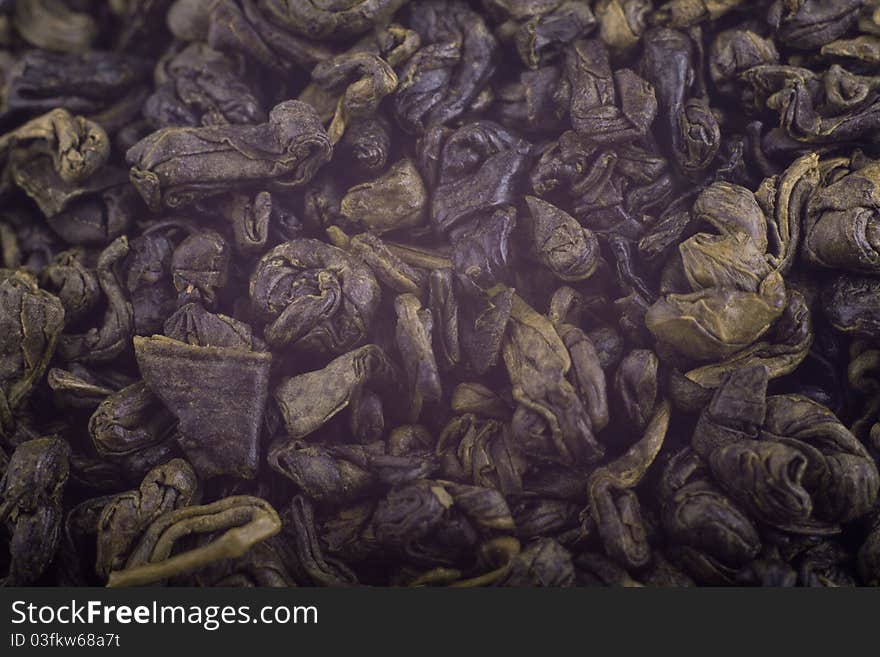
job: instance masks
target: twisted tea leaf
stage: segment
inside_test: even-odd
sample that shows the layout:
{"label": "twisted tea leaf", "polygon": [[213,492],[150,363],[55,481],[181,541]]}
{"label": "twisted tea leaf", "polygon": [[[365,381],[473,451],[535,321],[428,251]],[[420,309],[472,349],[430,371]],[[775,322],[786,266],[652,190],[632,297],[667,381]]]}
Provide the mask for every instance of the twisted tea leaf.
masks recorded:
{"label": "twisted tea leaf", "polygon": [[419,35],[422,46],[410,59],[401,72],[399,85],[394,98],[394,112],[402,128],[410,132],[420,133],[433,126],[451,123],[464,113],[486,85],[495,70],[494,55],[499,45],[480,15],[471,10],[466,3],[456,0],[421,0],[410,5],[411,26]]}
{"label": "twisted tea leaf", "polygon": [[0,270],[0,359],[0,429],[7,427],[13,420],[8,414],[22,403],[35,383],[41,378],[53,354],[64,323],[64,309],[60,300],[52,294],[40,289],[35,278],[22,271]]}
{"label": "twisted tea leaf", "polygon": [[[274,536],[281,530],[281,521],[274,509],[262,499],[249,496],[233,496],[202,506],[189,506],[162,514],[150,525],[128,559],[124,569],[111,571],[107,583],[107,587],[140,586],[157,583],[182,574],[192,572],[215,561],[242,556],[255,544]],[[204,545],[171,555],[177,541],[182,537],[193,534],[210,534],[220,531],[224,532]]]}
{"label": "twisted tea leaf", "polygon": [[357,576],[339,561],[324,556],[314,521],[314,508],[308,498],[302,495],[293,496],[289,511],[290,520],[286,533],[292,536],[295,548],[298,566],[313,584],[325,586],[346,586],[358,584]]}
{"label": "twisted tea leaf", "polygon": [[786,293],[782,277],[776,272],[771,272],[761,281],[756,293],[720,288],[712,288],[687,294],[670,294],[650,307],[645,317],[646,326],[661,340],[670,344],[683,353],[698,360],[717,360],[729,356],[750,345],[764,334],[785,309]]}
{"label": "twisted tea leaf", "polygon": [[390,124],[380,115],[365,118],[351,122],[351,129],[346,130],[335,151],[347,154],[356,169],[366,175],[376,175],[383,171],[388,160],[391,143]]}
{"label": "twisted tea leaf", "polygon": [[372,472],[347,459],[336,457],[331,450],[317,445],[313,446],[297,441],[288,442],[283,440],[277,440],[270,446],[267,457],[270,467],[293,481],[310,499],[320,502],[343,504],[366,497],[379,482]]}
{"label": "twisted tea leaf", "polygon": [[459,281],[466,292],[473,296],[482,296],[485,291],[505,282],[510,278],[509,262],[512,236],[516,223],[516,210],[510,206],[504,206],[497,209],[490,215],[477,218],[465,225],[459,226],[451,232],[450,237],[453,247],[453,265]]}
{"label": "twisted tea leaf", "polygon": [[[404,261],[387,243],[377,236],[371,233],[361,233],[348,240],[347,248],[351,254],[362,260],[375,274],[379,281],[398,292],[421,295],[426,281],[426,272]],[[334,230],[330,228],[328,233]]]}
{"label": "twisted tea leaf", "polygon": [[418,298],[411,294],[404,294],[397,297],[394,305],[397,316],[396,337],[397,347],[401,354],[411,391],[411,418],[416,419],[420,414],[424,402],[436,402],[441,398],[442,392],[439,373],[431,342],[433,327],[433,317],[430,309],[423,308]]}
{"label": "twisted tea leaf", "polygon": [[53,559],[60,540],[60,531],[63,518],[62,497],[68,479],[70,448],[66,442],[57,438],[37,438],[20,444],[11,456],[0,484],[0,517],[10,534],[9,549],[9,572],[3,583],[7,585],[18,586],[34,583],[43,575]]}
{"label": "twisted tea leaf", "polygon": [[579,39],[571,44],[566,51],[565,69],[568,89],[571,97],[570,112],[572,127],[578,132],[599,143],[630,140],[644,135],[656,117],[658,106],[653,87],[631,69],[619,69],[612,74],[610,66],[608,49],[600,39],[587,40]]}
{"label": "twisted tea leaf", "polygon": [[129,339],[133,331],[133,309],[125,294],[116,271],[117,264],[129,254],[129,247],[127,239],[124,235],[117,238],[102,251],[98,259],[97,266],[98,281],[107,303],[102,325],[98,328],[92,328],[81,334],[64,333],[59,337],[58,350],[62,357],[70,361],[91,362],[112,360],[127,348]]}
{"label": "twisted tea leaf", "polygon": [[89,421],[89,431],[94,445],[99,454],[106,457],[125,456],[160,443],[166,439],[173,428],[174,418],[164,407],[145,382],[140,381],[108,395],[97,405]]}
{"label": "twisted tea leaf", "polygon": [[422,481],[392,490],[378,505],[372,519],[373,532],[380,543],[391,546],[401,546],[411,541],[417,541],[426,536],[441,520],[446,511],[453,505],[454,501],[444,487],[429,481]]}
{"label": "twisted tea leaf", "polygon": [[823,309],[827,318],[836,329],[844,333],[871,338],[877,335],[880,328],[877,303],[878,279],[863,276],[841,275],[836,277],[827,285],[823,295]]}
{"label": "twisted tea leaf", "polygon": [[818,190],[809,201],[805,226],[803,253],[811,262],[828,267],[856,272],[877,273],[880,260],[877,215],[878,202],[876,182],[880,173],[880,164],[869,164]]}
{"label": "twisted tea leaf", "polygon": [[175,126],[216,126],[232,124],[259,124],[265,122],[266,116],[260,101],[243,77],[239,66],[230,58],[203,43],[192,43],[161,63],[157,69],[158,89],[144,102],[143,114],[153,127],[160,128]]}
{"label": "twisted tea leaf", "polygon": [[661,449],[667,431],[670,415],[670,404],[664,400],[658,405],[645,430],[644,436],[620,458],[594,471],[588,481],[588,486],[591,514],[597,526],[607,554],[628,568],[636,568],[645,565],[650,557],[650,552],[643,523],[640,517],[639,502],[632,490],[641,480]]}
{"label": "twisted tea leaf", "polygon": [[186,300],[201,301],[210,306],[214,305],[216,298],[214,288],[223,288],[227,284],[230,256],[228,243],[218,232],[206,230],[188,235],[177,247],[172,254],[171,261],[172,282],[179,296],[179,302]]}
{"label": "twisted tea leaf", "polygon": [[263,318],[272,322],[266,327],[265,336],[269,344],[277,347],[292,343],[305,349],[316,347],[339,355],[361,342],[366,335],[379,302],[380,292],[375,278],[369,268],[339,249],[312,239],[298,239],[279,245],[262,257],[251,278],[250,293],[253,304]]}
{"label": "twisted tea leaf", "polygon": [[75,373],[57,368],[50,368],[47,374],[46,381],[48,385],[52,390],[59,405],[69,407],[93,410],[98,406],[103,399],[115,392],[114,388],[108,387],[84,372],[86,376],[82,377]]}
{"label": "twisted tea leaf", "polygon": [[601,357],[590,338],[580,329],[569,324],[558,324],[556,329],[569,353],[572,364],[572,375],[573,383],[580,397],[584,402],[594,429],[597,433],[607,426],[610,416],[606,386],[606,378],[602,366]]}
{"label": "twisted tea leaf", "polygon": [[365,384],[387,385],[393,379],[393,368],[384,351],[376,345],[366,345],[334,359],[323,369],[284,379],[275,390],[274,396],[280,410],[290,438],[294,440],[308,436],[349,405],[354,397]]}
{"label": "twisted tea leaf", "polygon": [[398,85],[398,78],[390,64],[378,56],[367,53],[353,53],[341,55],[321,62],[312,70],[312,79],[319,87],[330,89],[339,86],[347,79],[358,78],[345,88],[338,100],[333,118],[328,128],[329,141],[334,145],[340,141],[348,126],[352,121],[370,117],[375,114],[382,99],[395,91]]}
{"label": "twisted tea leaf", "polygon": [[656,94],[660,119],[665,123],[664,141],[679,167],[687,174],[693,174],[708,167],[717,153],[721,139],[719,126],[704,97],[692,94],[700,91],[695,87],[698,80],[694,71],[694,43],[686,34],[667,28],[653,28],[644,35],[644,50],[641,62],[642,73],[653,86]]}
{"label": "twisted tea leaf", "polygon": [[111,572],[123,568],[131,551],[144,530],[163,513],[191,505],[197,499],[198,481],[194,472],[187,462],[181,459],[174,459],[149,471],[138,489],[117,495],[108,501],[101,512],[97,527],[97,556],[96,571],[105,580]]}
{"label": "twisted tea leaf", "polygon": [[528,143],[491,121],[479,121],[465,126],[450,134],[442,146],[437,184],[432,197],[431,215],[438,228],[444,231],[481,213],[514,203],[518,179],[524,173],[530,148]]}
{"label": "twisted tea leaf", "polygon": [[711,387],[719,385],[724,375],[738,368],[754,364],[762,364],[768,368],[771,378],[776,378],[793,372],[807,356],[813,343],[813,327],[810,312],[803,295],[795,290],[787,292],[789,300],[782,315],[768,334],[770,338],[756,342],[749,347],[718,363],[701,366],[687,372],[687,379],[703,387]]}
{"label": "twisted tea leaf", "polygon": [[522,493],[522,474],[526,468],[526,462],[514,441],[509,426],[494,420],[479,422],[474,415],[462,415],[450,421],[438,438],[436,450],[441,459],[445,475],[450,479],[483,487],[495,489],[506,495]]}
{"label": "twisted tea leaf", "polygon": [[813,511],[812,499],[803,484],[808,464],[807,458],[798,450],[783,444],[750,440],[743,440],[718,448],[708,457],[713,474],[731,497],[739,502],[758,518],[771,524],[794,525],[807,520]]}
{"label": "twisted tea leaf", "polygon": [[[378,504],[372,520],[373,530],[377,539],[381,544],[403,550],[408,556],[421,560],[448,559],[442,552],[434,553],[439,546],[431,546],[431,533],[437,531],[434,539],[442,543],[449,541],[448,548],[454,548],[456,544],[472,547],[478,539],[480,532],[509,531],[513,529],[513,522],[509,508],[501,494],[493,489],[433,480],[421,480],[394,489]],[[444,519],[457,518],[464,523],[458,536],[449,528],[444,529],[439,526]],[[457,521],[452,521],[453,528]]]}
{"label": "twisted tea leaf", "polygon": [[809,459],[811,469],[820,471],[811,473],[810,491],[815,500],[814,505],[817,516],[828,521],[846,522],[867,512],[877,499],[880,482],[876,463],[863,446],[829,409],[809,399],[796,395],[770,396],[767,401],[767,416],[763,429],[775,440],[798,446]]}
{"label": "twisted tea leaf", "polygon": [[96,273],[84,265],[85,253],[81,250],[70,250],[58,254],[52,263],[47,266],[44,272],[44,284],[58,291],[56,295],[64,308],[64,314],[67,322],[74,323],[81,320],[93,310],[100,298],[100,290]]}
{"label": "twisted tea leaf", "polygon": [[340,211],[343,216],[352,221],[373,229],[380,233],[419,225],[423,219],[423,211],[427,204],[427,192],[413,161],[404,159],[395,164],[383,175],[377,179],[350,188],[340,202]]}
{"label": "twisted tea leaf", "polygon": [[573,217],[536,197],[526,196],[525,200],[531,214],[534,246],[538,258],[561,280],[571,282],[587,279],[595,272],[599,262],[599,245],[597,239],[590,230],[580,226]]}
{"label": "twisted tea leaf", "polygon": [[149,207],[156,212],[162,207],[176,208],[257,180],[269,179],[279,188],[295,188],[306,184],[320,167],[330,159],[333,147],[312,106],[292,99],[278,105],[269,113],[269,122],[254,126],[231,126],[164,128],[153,133],[128,150],[126,160],[132,166],[131,181]]}
{"label": "twisted tea leaf", "polygon": [[55,170],[64,183],[73,183],[83,181],[100,169],[107,162],[110,152],[110,143],[106,132],[100,125],[81,116],[75,116],[63,108],[56,108],[41,116],[28,121],[12,131],[0,136],[0,154],[6,154],[11,150],[34,142],[38,152],[45,153],[51,157]]}
{"label": "twisted tea leaf", "polygon": [[663,476],[664,487],[662,520],[664,528],[673,539],[683,546],[680,557],[686,568],[692,575],[713,583],[724,583],[730,581],[733,572],[757,556],[761,546],[761,540],[755,525],[743,511],[708,480],[706,469],[693,452],[686,449],[672,458]]}
{"label": "twisted tea leaf", "polygon": [[779,60],[779,53],[772,39],[763,37],[752,30],[735,28],[720,32],[712,42],[709,58],[709,70],[712,81],[725,94],[735,96],[738,90],[739,75],[753,66],[778,64]]}
{"label": "twisted tea leaf", "polygon": [[571,367],[571,360],[565,346],[551,323],[532,309],[514,293],[510,323],[502,346],[504,362],[513,386],[513,399],[523,408],[539,415],[549,428],[553,445],[561,462],[570,464],[576,461],[593,462],[601,458],[605,450],[595,439],[590,418],[574,388],[565,377]]}
{"label": "twisted tea leaf", "polygon": [[235,246],[239,253],[250,255],[260,253],[265,249],[269,236],[269,223],[273,213],[273,202],[271,194],[265,191],[260,191],[253,198],[240,194],[233,195],[228,205],[224,205],[221,211],[232,224]]}

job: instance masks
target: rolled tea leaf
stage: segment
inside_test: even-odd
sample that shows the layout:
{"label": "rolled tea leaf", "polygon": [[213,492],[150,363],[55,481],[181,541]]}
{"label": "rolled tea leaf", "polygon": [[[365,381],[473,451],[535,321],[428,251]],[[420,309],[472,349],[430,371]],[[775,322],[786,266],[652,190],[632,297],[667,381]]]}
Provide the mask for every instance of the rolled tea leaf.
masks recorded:
{"label": "rolled tea leaf", "polygon": [[283,379],[274,392],[274,397],[280,410],[290,438],[294,440],[306,437],[352,403],[353,398],[366,383],[386,384],[393,377],[393,369],[384,351],[376,345],[367,345],[336,358],[322,369]]}
{"label": "rolled tea leaf", "polygon": [[403,4],[403,0],[355,0],[336,5],[330,5],[312,0],[301,1],[295,0],[264,0],[263,5],[267,14],[273,21],[295,33],[316,39],[344,40],[364,33],[388,19]]}
{"label": "rolled tea leaf", "polygon": [[412,391],[411,414],[416,418],[420,415],[423,402],[438,402],[442,394],[440,376],[432,346],[433,318],[430,309],[423,308],[418,298],[411,294],[402,294],[395,299],[395,311],[397,315],[396,338],[397,346],[402,356],[408,380],[409,386]]}
{"label": "rolled tea leaf", "polygon": [[326,89],[337,87],[349,80],[354,79],[344,90],[338,100],[335,113],[328,129],[328,134],[331,144],[335,145],[340,141],[349,124],[356,120],[370,117],[375,114],[382,99],[394,92],[398,84],[398,78],[391,65],[379,56],[362,52],[344,53],[345,54],[320,62],[312,71],[312,78],[314,83]]}
{"label": "rolled tea leaf", "polygon": [[83,181],[100,169],[107,161],[110,151],[109,139],[104,129],[98,124],[81,116],[75,116],[66,110],[58,108],[27,122],[10,132],[0,136],[0,154],[5,154],[12,149],[33,143],[37,153],[47,154],[51,159],[57,173],[65,184]]}
{"label": "rolled tea leaf", "polygon": [[277,246],[262,257],[251,278],[250,295],[256,309],[269,322],[265,331],[266,340],[275,347],[291,343],[307,348],[314,345],[336,354],[345,352],[362,341],[368,330],[380,298],[380,291],[375,278],[369,268],[340,249],[312,239],[297,239]]}
{"label": "rolled tea leaf", "polygon": [[34,385],[43,375],[55,350],[58,338],[64,324],[64,308],[59,299],[45,290],[41,290],[33,277],[22,271],[0,270],[0,353],[3,357],[0,361],[0,429],[11,424],[13,418],[5,416],[22,403]]}
{"label": "rolled tea leaf", "polygon": [[131,166],[131,181],[149,207],[155,211],[163,207],[176,208],[257,180],[271,180],[275,187],[288,189],[300,187],[308,182],[319,168],[330,159],[332,149],[327,134],[311,105],[291,99],[278,105],[269,113],[269,122],[255,126],[231,126],[164,128],[153,133],[129,149],[125,158]]}
{"label": "rolled tea leaf", "polygon": [[98,259],[97,266],[98,281],[107,303],[102,325],[82,333],[65,333],[60,336],[58,350],[67,360],[85,362],[107,361],[116,357],[126,348],[133,329],[133,309],[124,292],[116,270],[116,265],[129,254],[129,245],[127,239],[124,235],[117,238],[102,251]]}
{"label": "rolled tea leaf", "polygon": [[62,498],[68,480],[70,448],[66,441],[56,438],[35,438],[21,443],[12,454],[0,484],[0,521],[4,522],[9,533],[9,572],[2,581],[3,585],[20,586],[35,583],[51,564],[60,540],[63,517]]}
{"label": "rolled tea leaf", "polygon": [[98,575],[106,579],[110,572],[124,567],[130,552],[143,531],[163,513],[190,505],[197,499],[198,481],[194,472],[187,462],[181,459],[174,459],[151,470],[141,483],[138,489],[117,495],[107,502],[100,514],[97,526],[97,558],[96,567]]}
{"label": "rolled tea leaf", "polygon": [[[178,575],[190,573],[215,561],[240,557],[254,545],[275,535],[281,530],[281,521],[273,507],[260,498],[234,495],[203,506],[189,506],[162,514],[150,525],[128,559],[124,569],[110,571],[107,587],[141,586],[158,583]],[[209,534],[223,531],[221,535],[203,545],[172,555],[176,542],[183,537],[194,534]]]}
{"label": "rolled tea leaf", "polygon": [[423,211],[427,203],[427,192],[420,176],[413,162],[407,158],[392,165],[387,172],[375,180],[359,184],[349,189],[341,200],[340,208],[342,215],[351,220],[380,232],[410,227],[418,225],[423,221]]}
{"label": "rolled tea leaf", "polygon": [[532,216],[532,223],[534,246],[537,257],[561,280],[569,282],[587,279],[594,273],[599,262],[599,247],[597,239],[590,230],[580,226],[574,218],[552,205],[532,196],[526,196],[525,200]]}
{"label": "rolled tea leaf", "polygon": [[643,477],[661,449],[665,438],[670,416],[670,405],[666,400],[657,405],[657,409],[647,424],[643,437],[620,458],[596,470],[589,476],[588,487],[591,513],[608,554],[625,566],[635,568],[644,565],[650,557],[645,528],[641,520],[638,500],[632,490]]}

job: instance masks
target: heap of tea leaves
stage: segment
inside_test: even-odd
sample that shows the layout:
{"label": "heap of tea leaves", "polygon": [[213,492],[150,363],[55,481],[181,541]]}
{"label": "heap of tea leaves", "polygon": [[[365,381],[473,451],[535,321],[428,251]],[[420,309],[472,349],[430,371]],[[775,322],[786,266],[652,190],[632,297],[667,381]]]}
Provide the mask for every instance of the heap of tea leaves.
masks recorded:
{"label": "heap of tea leaves", "polygon": [[880,0],[0,0],[0,577],[6,585],[379,586],[843,586],[880,584],[880,77]]}

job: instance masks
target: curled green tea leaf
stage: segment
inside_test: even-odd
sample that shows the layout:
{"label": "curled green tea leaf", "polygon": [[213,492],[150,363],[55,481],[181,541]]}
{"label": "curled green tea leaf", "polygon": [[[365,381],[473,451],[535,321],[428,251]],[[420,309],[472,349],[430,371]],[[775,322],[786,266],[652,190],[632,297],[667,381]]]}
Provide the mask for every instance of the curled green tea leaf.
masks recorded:
{"label": "curled green tea leaf", "polygon": [[594,273],[599,262],[599,247],[597,238],[590,230],[580,226],[574,218],[552,205],[532,196],[526,196],[525,200],[531,214],[534,249],[539,260],[544,264],[561,280],[571,282],[587,279]]}
{"label": "curled green tea leaf", "polygon": [[351,404],[353,398],[365,384],[387,385],[393,378],[393,368],[384,351],[376,345],[366,345],[334,359],[323,369],[284,379],[276,389],[274,395],[291,439],[299,439],[307,436]]}
{"label": "curled green tea leaf", "polygon": [[74,116],[65,109],[57,108],[20,126],[13,131],[0,136],[0,154],[6,154],[12,149],[26,146],[30,143],[34,143],[37,150],[49,155],[60,178],[67,183],[80,182],[92,175],[106,163],[110,153],[110,144],[108,136],[104,129],[98,124],[81,116]]}
{"label": "curled green tea leaf", "polygon": [[379,302],[380,292],[375,278],[368,267],[336,247],[311,239],[298,239],[277,246],[262,257],[251,278],[250,293],[253,304],[262,317],[269,322],[264,335],[270,344],[276,347],[292,344],[304,348],[316,347],[334,353],[342,353],[360,343],[366,335]]}
{"label": "curled green tea leaf", "polygon": [[377,179],[357,185],[349,189],[341,200],[340,207],[341,214],[348,219],[369,228],[382,232],[420,225],[423,219],[423,211],[427,203],[427,192],[420,176],[413,162],[407,158],[392,165],[388,171]]}
{"label": "curled green tea leaf", "polygon": [[0,428],[5,428],[12,424],[11,412],[23,402],[36,382],[42,377],[55,350],[58,338],[64,325],[64,307],[57,297],[39,288],[36,280],[24,271],[0,270],[0,348],[0,395]]}
{"label": "curled green tea leaf", "polygon": [[571,367],[571,358],[556,330],[548,320],[534,311],[518,296],[514,294],[510,323],[503,345],[503,357],[513,388],[513,397],[523,411],[534,413],[545,422],[550,434],[550,441],[560,462],[571,464],[576,461],[593,462],[600,459],[605,450],[595,438],[590,417],[575,389],[565,377]]}
{"label": "curled green tea leaf", "polygon": [[[273,507],[260,498],[234,495],[203,506],[189,506],[162,514],[151,523],[129,557],[123,569],[110,571],[107,587],[141,586],[158,583],[179,575],[190,573],[213,562],[242,556],[254,545],[275,535],[281,530],[281,521]],[[198,547],[172,554],[178,541],[184,536],[210,534],[223,533]]]}
{"label": "curled green tea leaf", "polygon": [[85,362],[107,361],[116,357],[127,347],[133,330],[133,309],[127,298],[116,270],[117,264],[129,254],[129,245],[126,236],[120,236],[106,247],[100,254],[97,264],[98,282],[107,302],[102,325],[80,334],[64,333],[59,337],[58,350],[66,360]]}
{"label": "curled green tea leaf", "polygon": [[438,402],[442,394],[440,376],[432,346],[433,318],[431,311],[422,307],[418,298],[411,294],[402,294],[395,299],[395,311],[397,315],[396,336],[397,347],[402,356],[411,394],[411,411],[412,419],[416,419],[420,414],[424,402]]}
{"label": "curled green tea leaf", "polygon": [[701,360],[717,360],[729,356],[751,344],[767,331],[785,308],[786,294],[782,277],[773,271],[762,281],[756,292],[748,292],[719,288],[713,288],[688,294],[671,294],[660,300],[649,309],[645,317],[646,326],[660,339],[690,357]]}
{"label": "curled green tea leaf", "polygon": [[650,557],[650,549],[647,542],[646,533],[640,514],[638,499],[632,490],[642,479],[663,445],[670,417],[670,404],[666,401],[662,401],[646,426],[643,437],[620,458],[593,471],[587,483],[591,513],[608,554],[625,566],[635,568],[645,565]]}
{"label": "curled green tea leaf", "polygon": [[351,122],[374,115],[383,98],[394,92],[397,87],[398,80],[393,68],[382,58],[372,54],[361,52],[341,55],[321,62],[312,70],[312,78],[315,84],[326,89],[331,89],[344,85],[349,79],[355,79],[344,90],[338,100],[334,116],[328,128],[328,135],[332,145],[338,143]]}
{"label": "curled green tea leaf", "polygon": [[297,188],[307,183],[318,169],[331,158],[332,148],[328,137],[312,106],[292,99],[277,105],[269,114],[268,122],[255,126],[229,126],[164,128],[153,133],[127,150],[126,159],[131,166],[131,181],[149,207],[155,211],[163,207],[176,208],[257,180],[270,179],[275,187],[284,189]]}
{"label": "curled green tea leaf", "polygon": [[36,438],[22,443],[13,451],[0,484],[0,517],[10,534],[9,547],[9,572],[1,582],[6,585],[19,586],[35,583],[51,564],[59,543],[63,518],[62,497],[68,479],[70,448],[66,442],[57,438]]}
{"label": "curled green tea leaf", "polygon": [[713,484],[706,467],[692,451],[686,449],[673,456],[663,475],[663,525],[666,531],[681,546],[675,549],[678,559],[689,573],[702,583],[717,584],[730,583],[738,570],[757,555],[761,547],[761,539],[755,524],[740,507]]}
{"label": "curled green tea leaf", "polygon": [[187,462],[181,459],[174,459],[149,471],[138,489],[114,496],[103,508],[97,526],[97,560],[96,569],[99,576],[106,579],[111,571],[122,569],[132,549],[144,530],[163,513],[188,506],[197,500],[198,481],[194,472]]}

